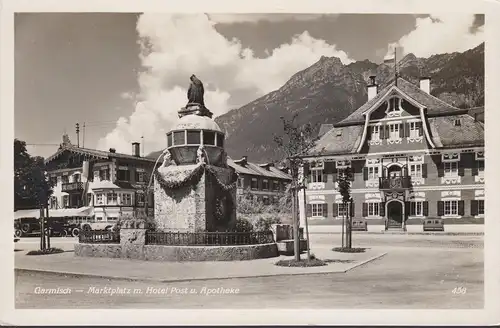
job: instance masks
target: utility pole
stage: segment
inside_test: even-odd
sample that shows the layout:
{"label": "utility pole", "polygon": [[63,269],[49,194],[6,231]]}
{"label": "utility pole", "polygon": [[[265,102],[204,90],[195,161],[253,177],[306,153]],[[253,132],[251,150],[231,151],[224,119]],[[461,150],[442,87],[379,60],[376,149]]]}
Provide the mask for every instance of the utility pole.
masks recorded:
{"label": "utility pole", "polygon": [[84,147],[85,137],[85,121],[83,124],[83,129],[82,144],[82,148],[86,148]]}
{"label": "utility pole", "polygon": [[141,152],[142,152],[141,156],[144,157],[145,152],[144,148],[145,148],[144,140],[144,136],[141,136]]}
{"label": "utility pole", "polygon": [[77,141],[77,146],[79,149],[79,131],[80,133],[79,123],[76,123],[76,127]]}

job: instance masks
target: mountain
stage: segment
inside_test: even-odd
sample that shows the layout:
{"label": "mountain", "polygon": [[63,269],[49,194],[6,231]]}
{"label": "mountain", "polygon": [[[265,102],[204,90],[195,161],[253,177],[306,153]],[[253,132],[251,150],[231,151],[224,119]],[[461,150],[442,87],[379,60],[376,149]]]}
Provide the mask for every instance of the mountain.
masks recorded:
{"label": "mountain", "polygon": [[[376,75],[377,82],[382,89],[394,76],[394,65],[372,63],[367,60],[355,62],[348,65],[342,64],[339,58],[322,56],[318,62],[294,75],[280,88],[239,108],[217,117],[216,121],[227,134],[226,149],[230,157],[237,158],[247,155],[252,162],[265,162],[279,159],[280,154],[276,152],[276,146],[272,136],[282,134],[282,125],[279,117],[290,118],[297,113],[297,124],[312,123],[318,131],[321,124],[333,124],[345,118],[367,100],[366,88],[369,75]],[[419,58],[409,53],[398,62],[398,70],[401,76],[411,82],[418,83],[419,76],[431,76],[431,93],[441,99],[455,106],[464,108],[484,106],[484,43],[475,48],[462,53],[440,54],[425,58]]]}

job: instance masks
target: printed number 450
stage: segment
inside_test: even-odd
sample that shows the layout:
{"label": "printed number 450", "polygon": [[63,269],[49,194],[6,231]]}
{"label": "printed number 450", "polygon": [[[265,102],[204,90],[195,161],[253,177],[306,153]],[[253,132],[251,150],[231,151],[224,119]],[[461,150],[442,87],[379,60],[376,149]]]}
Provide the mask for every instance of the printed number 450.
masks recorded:
{"label": "printed number 450", "polygon": [[467,290],[465,287],[455,287],[452,291],[453,294],[466,294]]}

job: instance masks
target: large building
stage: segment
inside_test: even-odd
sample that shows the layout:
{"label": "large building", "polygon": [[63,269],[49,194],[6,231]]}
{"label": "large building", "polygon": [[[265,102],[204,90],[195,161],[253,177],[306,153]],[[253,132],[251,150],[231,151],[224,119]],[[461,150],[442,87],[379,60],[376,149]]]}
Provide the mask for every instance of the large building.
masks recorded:
{"label": "large building", "polygon": [[155,161],[154,159],[140,157],[140,143],[132,143],[132,154],[121,154],[112,149],[104,151],[78,147],[70,143],[66,135],[59,150],[54,154],[46,159],[46,164],[49,178],[54,186],[49,206],[51,216],[56,216],[61,213],[67,216],[84,217],[89,217],[97,221],[115,221],[121,216],[144,213],[146,197],[148,197],[148,213],[152,215],[153,205],[153,197],[151,192],[147,193],[147,187]]}
{"label": "large building", "polygon": [[257,164],[248,161],[246,156],[245,156],[239,160],[235,160],[228,158],[228,165],[235,169],[239,177],[237,184],[237,194],[241,195],[243,194],[261,201],[266,205],[279,202],[279,197],[285,193],[291,181],[291,176],[283,169],[276,167],[274,163]]}
{"label": "large building", "polygon": [[419,87],[400,77],[394,78],[389,85],[379,91],[374,76],[368,87],[368,101],[341,122],[332,126],[324,126],[315,149],[305,159],[310,163],[304,167],[308,180],[307,191],[300,196],[306,198],[307,207],[301,206],[301,220],[304,221],[304,211],[310,219],[310,224],[337,224],[346,210],[337,189],[337,174],[348,166],[354,174],[351,183],[354,218],[365,218],[368,224],[385,225],[386,229],[391,228],[403,229],[409,224],[422,222],[421,218],[443,218],[445,223],[482,223],[484,219],[484,123],[468,110],[454,107],[431,95],[429,78],[421,78]]}

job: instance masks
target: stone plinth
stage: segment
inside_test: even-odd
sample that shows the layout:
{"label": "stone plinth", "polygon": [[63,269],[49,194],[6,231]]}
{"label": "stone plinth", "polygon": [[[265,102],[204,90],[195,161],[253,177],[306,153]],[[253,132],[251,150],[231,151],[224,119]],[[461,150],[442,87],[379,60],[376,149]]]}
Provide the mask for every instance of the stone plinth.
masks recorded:
{"label": "stone plinth", "polygon": [[[156,180],[154,186],[155,208],[155,220],[158,231],[168,231],[191,232],[225,230],[231,230],[236,220],[236,188],[226,192],[221,191],[214,177],[205,170],[199,179],[179,188],[164,189]],[[199,165],[187,165],[173,166],[163,167],[158,168],[159,173],[167,177],[176,177],[179,181],[188,176]],[[234,169],[210,166],[211,170],[215,172],[218,179],[225,184],[230,184]]]}

